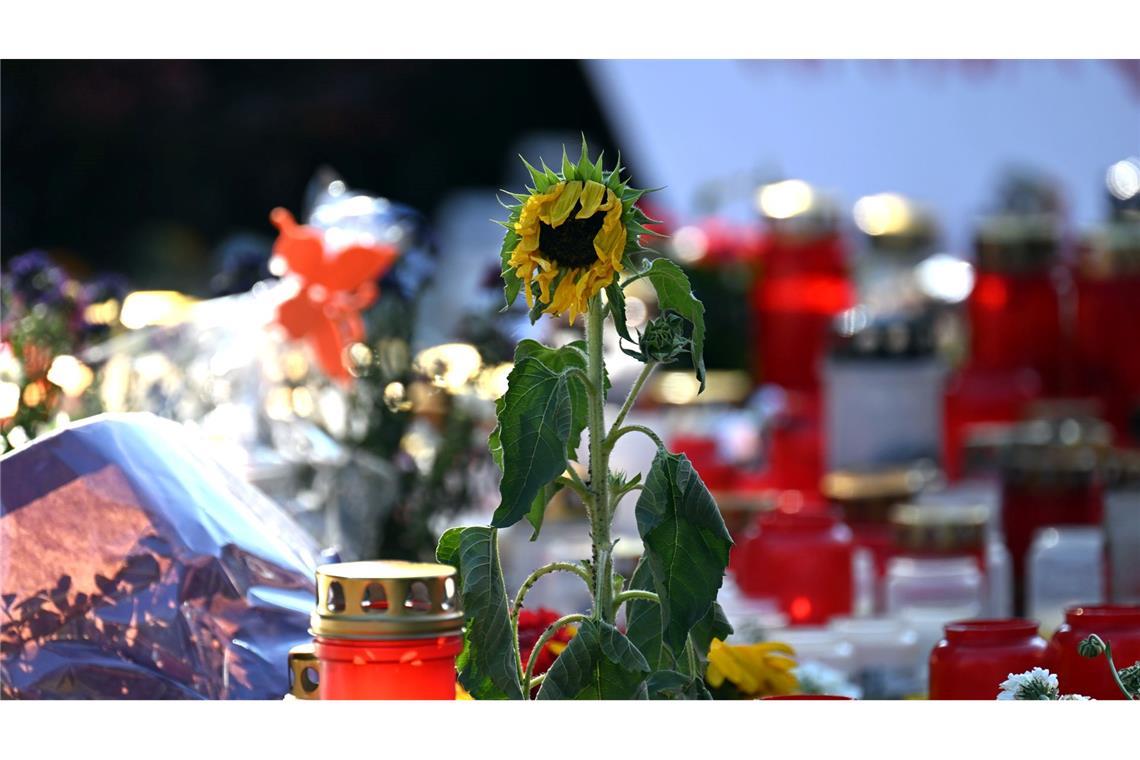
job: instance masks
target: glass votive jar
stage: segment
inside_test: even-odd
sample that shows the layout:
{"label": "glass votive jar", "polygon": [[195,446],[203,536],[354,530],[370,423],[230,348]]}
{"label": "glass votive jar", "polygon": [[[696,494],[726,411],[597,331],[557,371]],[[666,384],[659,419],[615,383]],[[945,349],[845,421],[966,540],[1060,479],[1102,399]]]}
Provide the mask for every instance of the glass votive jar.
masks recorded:
{"label": "glass votive jar", "polygon": [[1075,693],[1097,699],[1125,699],[1116,684],[1104,657],[1087,658],[1080,655],[1077,644],[1094,632],[1111,647],[1116,668],[1123,668],[1140,661],[1140,605],[1084,605],[1068,608],[1065,613],[1065,621],[1050,640],[1048,652],[1048,667],[1057,674],[1062,694]]}
{"label": "glass votive jar", "polygon": [[825,623],[833,616],[849,614],[852,608],[853,590],[852,562],[853,548],[851,530],[836,518],[828,514],[790,513],[775,511],[763,515],[758,519],[755,532],[734,549],[735,559],[732,566],[737,586],[745,595],[773,599],[779,611],[787,615],[792,625],[817,625]]}
{"label": "glass votive jar", "polygon": [[1114,457],[1111,480],[1105,492],[1104,515],[1104,528],[1108,573],[1108,600],[1118,604],[1140,604],[1140,451],[1116,451]]}
{"label": "glass votive jar", "polygon": [[766,640],[783,642],[794,649],[796,662],[800,665],[811,662],[818,663],[839,672],[846,679],[850,679],[856,670],[853,645],[829,628],[819,627],[792,627],[783,629],[771,629],[766,632]]}
{"label": "glass votive jar", "polygon": [[917,694],[921,689],[921,680],[918,676],[920,668],[924,668],[926,652],[920,650],[917,632],[898,618],[834,618],[829,628],[840,638],[853,646],[854,670],[852,680],[861,689],[863,699],[902,699]]}
{"label": "glass votive jar", "polygon": [[894,550],[894,529],[889,520],[896,505],[913,499],[926,487],[939,478],[938,469],[927,463],[917,463],[910,466],[881,468],[868,470],[836,470],[828,473],[821,481],[821,493],[839,509],[844,521],[852,530],[855,546],[866,551],[873,560],[874,574],[872,612],[882,612],[885,608],[882,592],[882,582],[886,573],[887,563]]}
{"label": "glass votive jar", "polygon": [[317,605],[311,617],[310,629],[314,642],[293,648],[289,656],[292,695],[301,699],[452,700],[456,698],[456,656],[461,652],[463,617],[455,581],[456,568],[445,565],[396,561],[364,561],[322,565],[316,571]]}
{"label": "glass votive jar", "polygon": [[1059,526],[1043,528],[1037,532],[1027,557],[1027,581],[1026,604],[1027,614],[1039,621],[1044,635],[1050,635],[1062,624],[1065,609],[1076,604],[1104,602],[1104,538],[1100,527],[1084,526]]}
{"label": "glass votive jar", "polygon": [[885,590],[887,612],[891,614],[905,614],[912,609],[920,609],[930,611],[972,609],[976,615],[984,608],[984,585],[981,572],[975,559],[970,557],[930,558],[905,556],[892,558],[889,563]]}
{"label": "glass votive jar", "polygon": [[970,359],[974,366],[987,369],[1033,369],[1044,379],[1047,390],[1057,390],[1064,351],[1061,298],[1050,272],[1056,265],[1061,236],[1057,216],[1050,214],[1007,213],[986,217],[976,230],[975,243],[977,276],[966,305],[971,327]]}
{"label": "glass votive jar", "polygon": [[1047,644],[1040,635],[1035,620],[1011,619],[985,619],[955,621],[944,625],[944,638],[935,645],[929,657],[929,699],[958,700],[972,699],[994,700],[1000,690],[1000,684],[1012,673],[1018,673],[1045,665]]}

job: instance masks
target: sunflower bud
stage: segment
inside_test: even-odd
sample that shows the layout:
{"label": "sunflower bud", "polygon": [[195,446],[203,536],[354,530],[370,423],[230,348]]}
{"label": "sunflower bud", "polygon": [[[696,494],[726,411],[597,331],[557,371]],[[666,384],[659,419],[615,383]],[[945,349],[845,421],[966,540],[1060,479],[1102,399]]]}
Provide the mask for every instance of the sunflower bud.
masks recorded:
{"label": "sunflower bud", "polygon": [[649,321],[644,334],[640,336],[639,346],[644,360],[665,363],[671,362],[688,349],[689,341],[683,330],[684,320],[677,314],[671,312]]}
{"label": "sunflower bud", "polygon": [[1082,640],[1078,645],[1078,653],[1082,656],[1088,658],[1094,658],[1104,653],[1107,647],[1104,642],[1097,634],[1093,634]]}

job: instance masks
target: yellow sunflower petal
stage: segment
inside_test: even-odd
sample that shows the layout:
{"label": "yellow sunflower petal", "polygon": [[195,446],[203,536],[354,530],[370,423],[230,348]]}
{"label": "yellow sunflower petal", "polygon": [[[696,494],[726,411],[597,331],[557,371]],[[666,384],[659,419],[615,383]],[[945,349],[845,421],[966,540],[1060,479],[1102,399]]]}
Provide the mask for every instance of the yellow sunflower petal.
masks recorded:
{"label": "yellow sunflower petal", "polygon": [[586,219],[592,216],[597,210],[605,196],[607,189],[603,184],[590,180],[585,183],[580,196],[581,209],[575,217],[577,219]]}
{"label": "yellow sunflower petal", "polygon": [[560,183],[561,188],[560,194],[548,208],[542,220],[552,227],[558,227],[568,218],[575,205],[578,201],[582,191],[582,182],[578,180]]}

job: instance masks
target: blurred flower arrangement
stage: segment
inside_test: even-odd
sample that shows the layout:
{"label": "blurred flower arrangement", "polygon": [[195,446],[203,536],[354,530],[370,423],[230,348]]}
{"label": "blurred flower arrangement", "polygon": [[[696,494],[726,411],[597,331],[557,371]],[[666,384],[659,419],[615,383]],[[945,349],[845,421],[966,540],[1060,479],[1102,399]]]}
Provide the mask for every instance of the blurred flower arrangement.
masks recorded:
{"label": "blurred flower arrangement", "polygon": [[429,228],[420,213],[380,197],[350,190],[336,173],[322,169],[309,187],[304,224],[283,208],[271,212],[279,234],[271,249],[248,246],[213,279],[226,284],[224,297],[199,300],[175,291],[127,291],[120,280],[105,278],[84,285],[71,280],[39,253],[15,258],[3,282],[3,342],[0,346],[0,423],[5,451],[72,419],[103,411],[149,411],[198,429],[217,445],[217,455],[289,510],[316,539],[346,559],[378,557],[430,559],[438,532],[451,513],[481,503],[480,494],[494,490],[493,466],[482,442],[493,424],[495,399],[506,387],[501,338],[492,327],[467,337],[473,342],[416,347],[417,304],[436,270],[437,258]]}
{"label": "blurred flower arrangement", "polygon": [[0,283],[0,453],[11,450],[72,420],[101,411],[100,402],[94,386],[95,370],[80,358],[87,348],[122,330],[119,311],[127,290],[124,278],[109,274],[83,282],[69,276],[43,252],[33,251],[13,258]]}

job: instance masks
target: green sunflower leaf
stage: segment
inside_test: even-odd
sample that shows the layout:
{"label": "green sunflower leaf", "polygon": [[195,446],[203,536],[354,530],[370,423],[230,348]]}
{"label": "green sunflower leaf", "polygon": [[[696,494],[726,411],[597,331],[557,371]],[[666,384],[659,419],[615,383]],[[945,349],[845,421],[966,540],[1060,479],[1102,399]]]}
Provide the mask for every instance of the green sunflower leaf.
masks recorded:
{"label": "green sunflower leaf", "polygon": [[587,620],[582,622],[576,634],[551,667],[538,693],[537,699],[627,699],[648,698],[645,681],[650,669],[645,659],[633,644],[617,629],[604,621]]}
{"label": "green sunflower leaf", "polygon": [[[643,655],[654,670],[671,669],[674,664],[674,658],[663,642],[663,617],[661,605],[651,601],[634,599],[626,603],[627,636]],[[650,591],[655,590],[654,579],[648,562],[643,558],[638,564],[630,581],[630,589]]]}
{"label": "green sunflower leaf", "polygon": [[481,526],[449,528],[440,538],[436,552],[437,561],[457,568],[466,626],[464,649],[457,661],[460,682],[475,699],[503,698],[523,699],[515,641],[509,614],[509,606],[499,559],[496,529]]}
{"label": "green sunflower leaf", "polygon": [[635,508],[635,515],[665,622],[662,639],[672,652],[680,653],[692,629],[708,614],[722,583],[732,541],[716,503],[685,455],[677,455],[658,449]]}
{"label": "green sunflower leaf", "polygon": [[680,672],[671,670],[660,670],[651,674],[646,683],[649,700],[713,700],[702,678],[696,678]]}
{"label": "green sunflower leaf", "polygon": [[[697,663],[697,672],[691,675],[702,678],[707,670],[708,656],[712,641],[716,639],[725,640],[733,633],[733,629],[719,604],[714,602],[709,611],[690,631],[689,638]],[[679,670],[688,673],[689,669],[687,657],[678,657]]]}
{"label": "green sunflower leaf", "polygon": [[607,300],[613,319],[615,327],[620,337],[628,341],[633,341],[628,328],[624,292],[619,282],[616,280],[606,287]]}
{"label": "green sunflower leaf", "polygon": [[674,262],[664,258],[658,258],[653,261],[646,275],[656,289],[660,310],[673,310],[692,325],[692,348],[691,353],[696,375],[700,383],[700,392],[705,388],[705,371],[703,348],[705,335],[704,308],[702,302],[693,295],[688,277]]}
{"label": "green sunflower leaf", "polygon": [[562,474],[567,466],[567,443],[573,424],[573,412],[568,377],[564,373],[553,370],[534,357],[525,357],[515,365],[508,377],[508,388],[500,408],[498,443],[502,451],[501,501],[492,518],[492,525],[499,528],[511,526],[528,514],[535,498],[545,485]]}
{"label": "green sunflower leaf", "polygon": [[538,539],[543,524],[546,507],[554,496],[564,488],[560,483],[550,482],[541,489],[533,501],[526,517],[533,529],[530,541],[534,542]]}
{"label": "green sunflower leaf", "polygon": [[[516,348],[515,355],[516,364],[529,357],[533,357],[558,374],[566,374],[571,367],[586,371],[588,362],[584,341],[576,341],[557,349],[547,347],[537,341],[528,339],[520,342]],[[582,432],[588,426],[588,392],[585,384],[579,376],[567,375],[572,411],[572,419],[570,429],[566,439],[566,449],[567,457],[576,460]]]}

